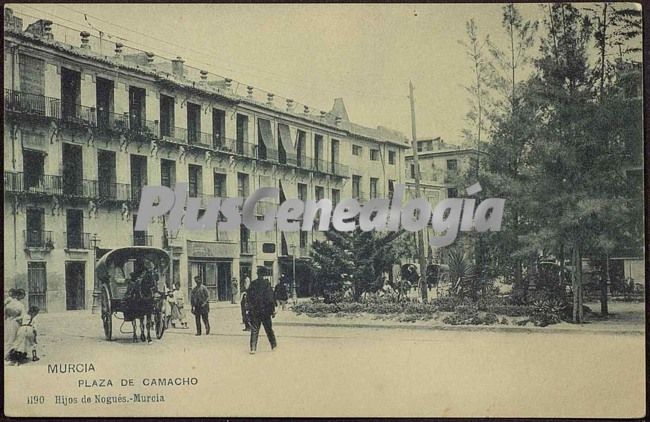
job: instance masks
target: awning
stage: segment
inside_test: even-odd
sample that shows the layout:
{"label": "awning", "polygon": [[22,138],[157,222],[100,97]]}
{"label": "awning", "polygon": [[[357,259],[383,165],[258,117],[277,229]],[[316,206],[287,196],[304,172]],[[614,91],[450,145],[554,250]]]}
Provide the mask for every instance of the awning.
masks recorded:
{"label": "awning", "polygon": [[45,136],[42,134],[27,132],[22,133],[22,142],[24,148],[40,152],[40,153],[47,154],[49,143],[47,143]]}
{"label": "awning", "polygon": [[280,123],[278,123],[278,129],[282,145],[286,153],[294,154],[294,145],[288,125]]}
{"label": "awning", "polygon": [[272,149],[276,149],[273,134],[271,127],[271,121],[263,119],[258,119],[258,123],[259,129],[262,139],[262,141],[266,147]]}

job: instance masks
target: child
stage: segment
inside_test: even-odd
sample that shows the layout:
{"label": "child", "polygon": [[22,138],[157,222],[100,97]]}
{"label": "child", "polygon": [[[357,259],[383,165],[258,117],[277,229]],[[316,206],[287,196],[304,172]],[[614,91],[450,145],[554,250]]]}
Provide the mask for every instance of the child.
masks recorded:
{"label": "child", "polygon": [[32,357],[32,361],[38,361],[39,359],[36,352],[37,336],[37,332],[33,322],[34,319],[39,312],[39,308],[36,306],[31,306],[28,312],[29,318],[28,322],[21,324],[18,330],[14,341],[9,352],[9,359],[15,366],[27,359],[27,355],[31,350]]}
{"label": "child", "polygon": [[4,337],[5,351],[9,350],[15,339],[18,330],[26,313],[26,309],[21,300],[25,298],[25,293],[23,289],[10,289],[9,294],[9,298],[6,299],[4,303]]}

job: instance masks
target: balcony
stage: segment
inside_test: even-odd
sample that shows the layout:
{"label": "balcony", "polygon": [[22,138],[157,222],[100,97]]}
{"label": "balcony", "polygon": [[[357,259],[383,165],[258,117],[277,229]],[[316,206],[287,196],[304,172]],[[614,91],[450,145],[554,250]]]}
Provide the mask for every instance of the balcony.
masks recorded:
{"label": "balcony", "polygon": [[91,250],[91,238],[90,233],[74,232],[64,232],[64,236],[66,239],[66,248],[70,249]]}
{"label": "balcony", "polygon": [[240,254],[243,255],[254,255],[255,253],[255,242],[253,241],[240,240]]}
{"label": "balcony", "polygon": [[241,156],[251,158],[257,158],[257,154],[258,148],[257,144],[254,144],[235,139],[225,139],[217,150],[235,154]]}
{"label": "balcony", "polygon": [[256,207],[256,215],[262,216],[263,215],[269,210],[273,209],[277,209],[278,205],[274,202],[270,200],[261,200],[257,202]]}
{"label": "balcony", "polygon": [[337,176],[345,177],[349,177],[349,167],[346,165],[336,162],[332,162],[331,165],[331,173]]}
{"label": "balcony", "polygon": [[129,117],[128,113],[122,113],[122,114],[97,110],[97,126],[100,132],[119,132],[123,131],[128,130],[129,126]]}
{"label": "balcony", "polygon": [[116,183],[107,182],[103,181],[99,181],[97,187],[98,185],[98,196],[100,200],[105,201],[129,201],[131,198],[131,189],[130,184]]}
{"label": "balcony", "polygon": [[5,111],[24,114],[58,119],[60,110],[60,100],[55,98],[47,97],[40,95],[25,93],[8,89],[4,90],[4,107]]}
{"label": "balcony", "polygon": [[60,106],[60,111],[57,113],[61,121],[68,124],[78,126],[87,126],[96,127],[97,125],[96,110],[94,107],[89,107],[78,104],[62,102],[58,102],[57,105]]}
{"label": "balcony", "polygon": [[152,246],[153,240],[153,235],[140,234],[134,233],[131,237],[131,245],[134,246]]}
{"label": "balcony", "polygon": [[39,195],[61,195],[63,191],[62,177],[55,175],[44,175],[33,172],[24,173],[22,172],[11,172],[5,171],[4,176],[4,181],[5,191],[17,193],[22,192]]}
{"label": "balcony", "polygon": [[24,230],[23,233],[24,233],[25,245],[27,248],[48,249],[53,249],[54,245],[52,239],[52,231],[38,230]]}
{"label": "balcony", "polygon": [[98,194],[97,181],[93,180],[81,179],[83,180],[75,179],[66,179],[65,176],[62,180],[62,194],[70,197],[81,198],[97,198]]}
{"label": "balcony", "polygon": [[159,137],[159,123],[157,120],[153,121],[144,119],[140,119],[132,115],[128,117],[128,129],[133,132],[143,135],[153,137]]}
{"label": "balcony", "polygon": [[258,145],[257,152],[257,159],[276,163],[279,161],[278,158],[278,150],[266,147],[267,148],[259,148],[259,146]]}
{"label": "balcony", "polygon": [[130,200],[133,204],[133,205],[138,207],[141,196],[142,190],[144,186],[133,186],[133,184],[130,188]]}
{"label": "balcony", "polygon": [[456,170],[447,170],[444,177],[444,182],[447,183],[454,183],[459,177],[460,173]]}

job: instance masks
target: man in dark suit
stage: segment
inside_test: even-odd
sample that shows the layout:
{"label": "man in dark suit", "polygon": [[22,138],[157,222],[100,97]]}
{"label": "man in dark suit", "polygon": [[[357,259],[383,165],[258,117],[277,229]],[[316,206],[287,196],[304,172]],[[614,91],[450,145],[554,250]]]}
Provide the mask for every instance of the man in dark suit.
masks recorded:
{"label": "man in dark suit", "polygon": [[197,336],[201,336],[201,321],[202,319],[206,330],[206,335],[209,335],[210,331],[209,316],[209,293],[206,287],[202,283],[200,276],[196,276],[194,280],[197,286],[191,291],[191,303],[192,307],[191,310],[195,317]]}
{"label": "man in dark suit", "polygon": [[262,324],[273,350],[277,345],[276,339],[272,327],[272,319],[275,315],[275,302],[273,289],[268,281],[263,278],[267,270],[265,267],[258,267],[257,274],[257,279],[251,282],[250,286],[247,293],[247,303],[250,316],[251,333],[250,342],[250,354],[255,354],[256,351],[260,327]]}

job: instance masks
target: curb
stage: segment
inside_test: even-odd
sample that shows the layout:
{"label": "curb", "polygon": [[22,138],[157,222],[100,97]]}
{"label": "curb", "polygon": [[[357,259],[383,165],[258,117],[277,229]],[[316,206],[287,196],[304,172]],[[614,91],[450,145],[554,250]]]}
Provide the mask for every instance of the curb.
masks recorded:
{"label": "curb", "polygon": [[356,323],[344,324],[338,323],[316,322],[284,322],[274,321],[274,325],[281,326],[312,327],[355,328],[390,329],[424,330],[441,331],[489,332],[508,332],[531,333],[560,334],[599,334],[622,335],[643,335],[646,333],[642,330],[586,330],[563,328],[549,328],[539,327],[539,328],[512,326],[490,326],[464,325],[460,326],[448,325],[431,326],[423,325],[372,324]]}

